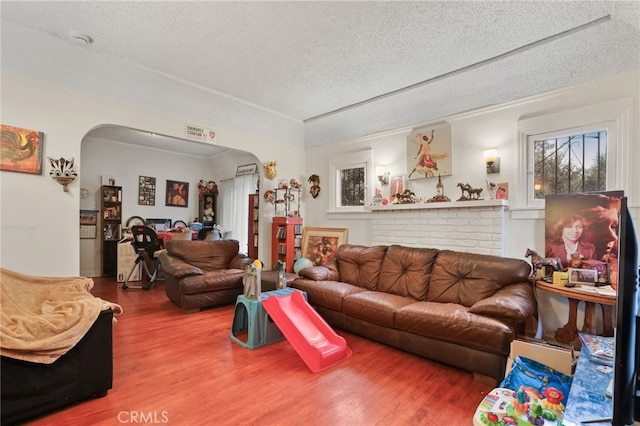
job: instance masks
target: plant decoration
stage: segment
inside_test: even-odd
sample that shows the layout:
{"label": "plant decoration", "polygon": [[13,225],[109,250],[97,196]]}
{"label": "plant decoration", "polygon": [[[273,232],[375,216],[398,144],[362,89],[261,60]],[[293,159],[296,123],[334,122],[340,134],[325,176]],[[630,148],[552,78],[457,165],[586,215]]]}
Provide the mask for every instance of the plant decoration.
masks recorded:
{"label": "plant decoration", "polygon": [[437,195],[427,200],[426,202],[451,202],[451,200],[448,196],[444,195]]}

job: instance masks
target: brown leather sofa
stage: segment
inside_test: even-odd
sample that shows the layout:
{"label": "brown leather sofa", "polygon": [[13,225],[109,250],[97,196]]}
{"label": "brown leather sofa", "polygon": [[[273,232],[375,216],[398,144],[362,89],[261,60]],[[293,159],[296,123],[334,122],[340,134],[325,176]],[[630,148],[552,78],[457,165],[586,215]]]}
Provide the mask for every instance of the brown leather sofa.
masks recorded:
{"label": "brown leather sofa", "polygon": [[243,290],[242,280],[246,266],[252,263],[253,259],[239,252],[239,244],[237,240],[198,241],[172,240],[166,245],[166,250],[160,253],[159,257],[164,273],[164,284],[166,294],[171,301],[180,307],[187,313],[196,313],[202,308],[220,305],[234,303],[237,297]]}
{"label": "brown leather sofa", "polygon": [[532,286],[528,279],[531,269],[528,263],[523,260],[429,248],[414,248],[399,246],[360,246],[346,244],[338,249],[334,260],[324,266],[315,266],[298,271],[301,277],[292,282],[291,286],[306,292],[309,302],[328,323],[334,326],[433,360],[473,372],[476,378],[486,381],[487,377],[496,382],[503,378],[511,341],[524,330],[525,322],[534,314],[536,307]]}

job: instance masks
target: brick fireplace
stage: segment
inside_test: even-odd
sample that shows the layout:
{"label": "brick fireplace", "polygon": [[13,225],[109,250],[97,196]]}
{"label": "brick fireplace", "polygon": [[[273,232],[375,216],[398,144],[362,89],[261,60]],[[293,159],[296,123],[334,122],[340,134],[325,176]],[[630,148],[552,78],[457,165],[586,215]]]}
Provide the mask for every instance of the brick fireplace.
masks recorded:
{"label": "brick fireplace", "polygon": [[472,201],[380,206],[371,206],[370,209],[373,213],[372,228],[372,245],[388,245],[397,244],[415,247],[428,247],[500,256],[504,256],[505,238],[505,229],[508,211],[507,201],[503,200]]}

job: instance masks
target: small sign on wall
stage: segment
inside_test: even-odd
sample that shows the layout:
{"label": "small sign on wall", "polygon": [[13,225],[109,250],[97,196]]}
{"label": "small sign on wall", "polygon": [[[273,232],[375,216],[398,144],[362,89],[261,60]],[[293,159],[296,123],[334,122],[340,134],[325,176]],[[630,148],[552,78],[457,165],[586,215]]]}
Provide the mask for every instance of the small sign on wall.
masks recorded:
{"label": "small sign on wall", "polygon": [[192,125],[187,124],[185,127],[185,137],[188,139],[198,141],[215,143],[217,134],[214,130]]}

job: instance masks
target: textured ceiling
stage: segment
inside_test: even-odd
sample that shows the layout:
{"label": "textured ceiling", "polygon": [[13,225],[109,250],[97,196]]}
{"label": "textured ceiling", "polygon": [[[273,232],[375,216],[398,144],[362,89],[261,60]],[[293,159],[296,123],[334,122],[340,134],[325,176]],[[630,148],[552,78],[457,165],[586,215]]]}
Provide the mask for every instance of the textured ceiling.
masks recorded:
{"label": "textured ceiling", "polygon": [[[71,30],[89,34],[95,40],[81,57],[43,44],[43,51],[11,52],[11,35],[3,30],[3,70],[28,74],[35,70],[21,70],[16,55],[39,56],[67,61],[64,68],[51,68],[47,80],[69,82],[86,80],[86,67],[80,63],[89,55],[102,60],[92,73],[117,98],[119,84],[108,79],[127,78],[107,64],[120,66],[123,61],[134,69],[180,82],[191,88],[289,119],[310,124],[375,102],[383,111],[387,101],[390,116],[403,116],[405,120],[426,120],[459,111],[507,101],[587,81],[640,66],[640,1],[551,1],[372,2],[366,1],[231,2],[209,1],[201,2],[165,1],[157,2],[97,1],[73,2],[0,2],[2,23],[21,36],[66,40],[65,47],[79,49],[68,39]],[[414,101],[401,105],[409,87]],[[413,106],[417,97],[424,103]]]}

